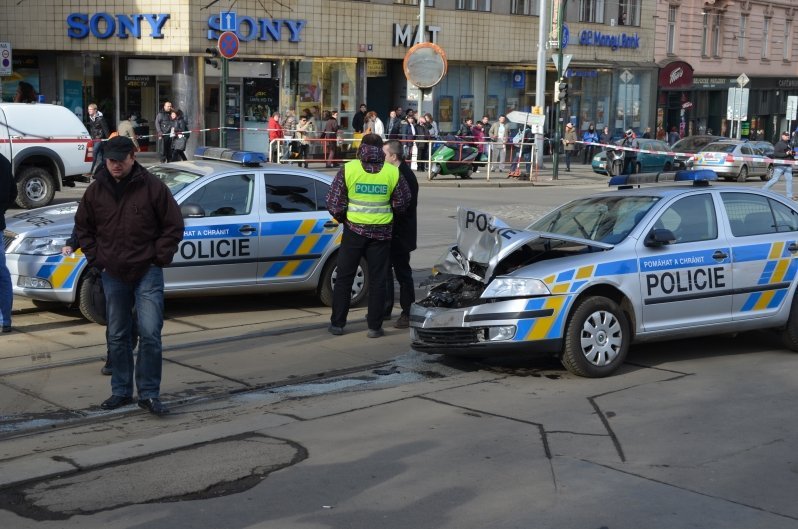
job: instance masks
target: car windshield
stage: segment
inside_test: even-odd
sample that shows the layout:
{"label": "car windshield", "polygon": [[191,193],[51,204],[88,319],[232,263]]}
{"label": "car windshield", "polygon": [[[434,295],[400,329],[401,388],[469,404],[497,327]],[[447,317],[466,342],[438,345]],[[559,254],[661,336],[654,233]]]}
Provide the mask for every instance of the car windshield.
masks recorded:
{"label": "car windshield", "polygon": [[612,244],[617,244],[625,238],[659,199],[657,196],[618,196],[614,197],[602,196],[582,199],[571,202],[553,211],[531,224],[526,230],[552,233]]}
{"label": "car windshield", "polygon": [[173,195],[177,194],[181,190],[202,176],[201,174],[190,172],[184,169],[166,166],[157,166],[159,167],[148,168],[149,172],[156,176],[160,180],[169,188]]}
{"label": "car windshield", "polygon": [[728,144],[717,143],[711,144],[706,146],[701,152],[715,152],[732,153],[737,145],[733,144]]}

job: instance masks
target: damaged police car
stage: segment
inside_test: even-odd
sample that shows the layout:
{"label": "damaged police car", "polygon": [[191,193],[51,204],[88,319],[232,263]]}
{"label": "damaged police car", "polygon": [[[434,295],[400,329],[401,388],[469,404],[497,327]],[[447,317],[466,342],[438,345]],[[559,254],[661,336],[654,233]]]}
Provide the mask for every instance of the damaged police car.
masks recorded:
{"label": "damaged police car", "polygon": [[622,365],[631,343],[768,328],[779,331],[787,348],[798,351],[798,311],[794,305],[798,264],[798,213],[793,202],[769,192],[751,188],[709,187],[712,171],[683,171],[675,178],[693,180],[693,185],[637,187],[622,185],[620,189],[575,200],[556,209],[520,231],[483,212],[459,209],[457,243],[434,268],[437,280],[427,296],[412,307],[410,316],[412,347],[423,352],[472,357],[503,356],[509,353],[534,353],[557,356],[568,370],[580,376],[599,377],[610,375]]}

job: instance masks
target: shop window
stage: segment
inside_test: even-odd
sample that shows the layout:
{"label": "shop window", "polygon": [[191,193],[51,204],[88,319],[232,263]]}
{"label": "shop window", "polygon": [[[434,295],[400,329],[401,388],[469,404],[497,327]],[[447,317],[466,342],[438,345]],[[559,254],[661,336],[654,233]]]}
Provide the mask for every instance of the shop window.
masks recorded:
{"label": "shop window", "polygon": [[701,57],[708,57],[709,39],[710,32],[709,19],[710,15],[707,13],[702,14],[702,26],[701,49]]}
{"label": "shop window", "polygon": [[482,11],[487,12],[491,12],[491,0],[457,0],[457,4],[456,6],[458,10]]}
{"label": "shop window", "polygon": [[580,7],[580,22],[604,23],[604,0],[581,0]]}
{"label": "shop window", "polygon": [[739,32],[737,37],[738,43],[738,58],[746,58],[747,40],[747,36],[748,14],[741,14],[739,24]]}
{"label": "shop window", "polygon": [[618,9],[618,25],[640,26],[640,0],[619,0]]}
{"label": "shop window", "polygon": [[539,9],[538,0],[512,0],[511,9],[511,14],[528,15],[534,15],[538,14]]}
{"label": "shop window", "polygon": [[678,6],[669,6],[668,11],[667,41],[667,54],[671,55],[675,53],[676,31],[676,26]]}

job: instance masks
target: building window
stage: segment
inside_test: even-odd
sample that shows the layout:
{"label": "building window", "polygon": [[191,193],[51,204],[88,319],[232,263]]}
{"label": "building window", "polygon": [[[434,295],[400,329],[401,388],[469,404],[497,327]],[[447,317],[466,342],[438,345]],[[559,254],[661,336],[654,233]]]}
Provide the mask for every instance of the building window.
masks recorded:
{"label": "building window", "polygon": [[538,0],[512,0],[511,9],[511,14],[529,15],[533,15],[538,14],[539,9],[538,4]]}
{"label": "building window", "polygon": [[767,59],[769,55],[769,42],[770,36],[771,18],[767,17],[764,19],[764,23],[762,35],[761,59]]}
{"label": "building window", "polygon": [[788,61],[792,60],[792,42],[793,38],[792,29],[792,20],[785,20],[784,41],[783,56],[783,60]]}
{"label": "building window", "polygon": [[677,6],[669,6],[668,11],[668,18],[667,37],[666,50],[667,54],[674,54],[675,46],[676,35]]}
{"label": "building window", "polygon": [[721,13],[714,13],[712,16],[712,31],[711,52],[713,57],[718,58],[720,57],[721,43]]}
{"label": "building window", "polygon": [[458,10],[465,10],[491,12],[491,0],[457,0],[457,6],[456,6]]}
{"label": "building window", "polygon": [[604,0],[581,0],[580,7],[580,22],[604,23]]}
{"label": "building window", "polygon": [[619,0],[618,9],[618,25],[640,26],[640,0]]}
{"label": "building window", "polygon": [[748,20],[748,14],[741,14],[740,17],[738,39],[738,58],[746,58],[746,53],[747,47],[746,36]]}
{"label": "building window", "polygon": [[[417,6],[419,4],[418,0],[394,0],[395,5],[396,4],[411,5]],[[430,7],[434,7],[434,0],[426,0],[426,6]]]}
{"label": "building window", "polygon": [[705,12],[702,16],[702,27],[701,50],[701,56],[706,58],[708,49],[708,38],[710,33],[709,28],[709,14]]}

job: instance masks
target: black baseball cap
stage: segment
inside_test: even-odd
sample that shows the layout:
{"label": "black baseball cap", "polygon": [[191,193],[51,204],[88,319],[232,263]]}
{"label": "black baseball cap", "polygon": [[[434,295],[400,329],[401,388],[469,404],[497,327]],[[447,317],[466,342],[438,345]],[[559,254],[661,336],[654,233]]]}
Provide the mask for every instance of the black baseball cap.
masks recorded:
{"label": "black baseball cap", "polygon": [[103,150],[103,154],[106,159],[117,161],[125,160],[129,155],[135,151],[135,146],[131,139],[125,136],[116,136],[105,143]]}

